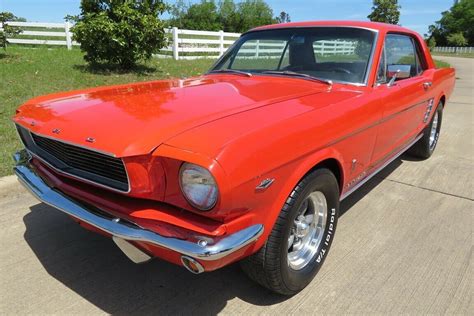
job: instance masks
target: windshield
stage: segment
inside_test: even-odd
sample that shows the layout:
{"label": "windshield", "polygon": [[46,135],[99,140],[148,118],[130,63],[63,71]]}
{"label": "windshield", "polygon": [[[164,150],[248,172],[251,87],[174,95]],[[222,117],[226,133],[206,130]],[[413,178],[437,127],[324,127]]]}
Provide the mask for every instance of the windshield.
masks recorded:
{"label": "windshield", "polygon": [[210,71],[240,71],[249,74],[282,75],[293,76],[297,73],[320,79],[342,82],[361,84],[366,83],[366,75],[376,33],[370,30],[347,27],[315,27],[313,28],[288,28],[250,32],[242,36],[225,54]]}

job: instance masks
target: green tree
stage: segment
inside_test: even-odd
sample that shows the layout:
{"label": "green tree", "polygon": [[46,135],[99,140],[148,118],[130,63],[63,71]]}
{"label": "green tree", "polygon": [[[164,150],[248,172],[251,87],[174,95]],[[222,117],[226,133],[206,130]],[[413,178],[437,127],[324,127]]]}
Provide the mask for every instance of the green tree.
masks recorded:
{"label": "green tree", "polygon": [[72,30],[74,39],[81,44],[81,50],[85,52],[84,59],[92,65],[103,64],[115,65],[125,69],[133,68],[139,60],[148,59],[166,45],[166,41],[164,29],[164,24],[158,17],[164,12],[166,7],[162,0],[81,0],[81,15],[72,18],[76,23]]}
{"label": "green tree", "polygon": [[435,48],[437,43],[436,42],[435,38],[434,37],[430,37],[432,38],[427,39],[427,44],[431,52],[434,48]]}
{"label": "green tree", "polygon": [[201,0],[201,2],[190,6],[187,11],[183,18],[182,27],[186,29],[198,30],[217,31],[221,29],[222,27],[217,10],[216,4],[214,0]]}
{"label": "green tree", "polygon": [[238,25],[236,29],[237,32],[245,32],[252,28],[264,25],[273,24],[275,21],[273,17],[273,12],[270,6],[263,0],[244,0],[238,4],[238,8],[237,10],[240,20]]}
{"label": "green tree", "polygon": [[454,33],[447,36],[448,45],[456,47],[456,51],[458,47],[462,47],[467,45],[468,43],[464,36],[462,32],[456,32],[458,33]]}
{"label": "green tree", "polygon": [[291,19],[289,14],[284,11],[282,11],[279,16],[278,15],[275,19],[277,23],[286,23],[291,22]]}
{"label": "green tree", "polygon": [[[244,32],[254,27],[273,23],[277,21],[273,16],[273,12],[268,4],[263,0],[244,0],[236,4],[233,0],[220,0],[216,6],[215,0],[201,0],[201,2],[190,5],[182,0],[180,0],[170,7],[169,11],[171,16],[168,25],[185,29],[208,30],[223,30],[229,32]],[[287,13],[283,12],[285,21],[289,21],[290,17]]]}
{"label": "green tree", "polygon": [[5,50],[8,44],[8,42],[7,38],[11,38],[21,33],[22,31],[19,27],[15,27],[10,25],[8,25],[8,22],[18,21],[19,22],[24,22],[27,20],[26,19],[18,17],[16,17],[13,13],[9,12],[0,12],[0,22],[2,25],[2,30],[0,30],[0,47],[1,47]]}
{"label": "green tree", "polygon": [[449,35],[461,32],[464,37],[467,41],[467,45],[474,46],[474,0],[459,0],[454,3],[450,10],[441,13],[442,15],[441,19],[434,24],[429,26],[429,33],[430,37],[434,37],[438,45],[441,46],[451,45],[448,41],[448,37]]}
{"label": "green tree", "polygon": [[184,28],[182,27],[184,16],[185,16],[188,9],[188,6],[185,0],[177,0],[173,5],[169,5],[168,8],[169,14],[170,12],[171,17],[168,21],[168,26],[173,27]]}
{"label": "green tree", "polygon": [[392,24],[398,24],[400,16],[400,10],[401,6],[398,4],[398,0],[373,0],[372,12],[367,16],[371,21],[376,22],[380,22]]}
{"label": "green tree", "polygon": [[237,32],[237,28],[240,20],[237,11],[237,7],[233,0],[220,0],[218,7],[218,13],[222,26],[222,30],[229,32]]}

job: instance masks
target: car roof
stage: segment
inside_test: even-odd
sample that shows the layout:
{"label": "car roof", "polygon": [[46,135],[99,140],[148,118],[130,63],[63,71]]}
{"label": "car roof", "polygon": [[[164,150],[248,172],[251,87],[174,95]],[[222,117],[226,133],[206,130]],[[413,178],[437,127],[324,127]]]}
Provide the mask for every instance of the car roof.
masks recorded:
{"label": "car roof", "polygon": [[280,29],[288,28],[307,27],[339,27],[337,26],[364,28],[373,30],[377,31],[396,32],[400,32],[407,33],[416,34],[416,32],[400,26],[386,23],[363,21],[335,20],[333,21],[317,21],[295,22],[268,25],[264,26],[257,27],[248,31],[250,32],[263,30]]}

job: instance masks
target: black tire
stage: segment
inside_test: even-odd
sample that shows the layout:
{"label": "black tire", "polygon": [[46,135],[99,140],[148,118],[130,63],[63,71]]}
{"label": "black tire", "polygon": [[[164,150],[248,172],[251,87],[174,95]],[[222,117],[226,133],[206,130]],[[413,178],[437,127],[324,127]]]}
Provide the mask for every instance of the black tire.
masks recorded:
{"label": "black tire", "polygon": [[[309,284],[318,272],[328,254],[329,249],[333,241],[339,214],[339,187],[338,182],[332,172],[324,168],[313,171],[304,177],[298,184],[287,199],[265,244],[258,252],[241,261],[241,266],[245,273],[253,280],[272,291],[284,295],[295,295]],[[327,213],[322,240],[319,245],[314,256],[302,269],[296,270],[290,268],[288,261],[288,239],[292,230],[293,224],[300,208],[310,194],[317,191],[323,193],[327,204]]]}
{"label": "black tire", "polygon": [[[437,105],[436,111],[432,116],[432,118],[430,122],[423,131],[423,135],[421,139],[417,142],[408,150],[408,154],[417,158],[424,159],[428,159],[433,153],[436,147],[439,138],[442,120],[443,112],[443,103],[439,101],[438,107]],[[431,132],[436,113],[438,121],[436,127],[436,131],[433,142],[431,144],[430,141]]]}

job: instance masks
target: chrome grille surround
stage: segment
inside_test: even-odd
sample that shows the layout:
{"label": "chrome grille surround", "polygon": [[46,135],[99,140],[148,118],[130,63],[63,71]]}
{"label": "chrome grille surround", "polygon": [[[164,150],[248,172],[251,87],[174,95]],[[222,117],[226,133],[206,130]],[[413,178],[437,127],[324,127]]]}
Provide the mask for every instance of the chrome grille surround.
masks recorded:
{"label": "chrome grille surround", "polygon": [[71,144],[55,139],[36,134],[18,125],[17,130],[22,141],[26,148],[32,155],[60,173],[65,174],[77,179],[116,191],[124,193],[128,193],[130,189],[128,175],[122,159],[83,147]]}

